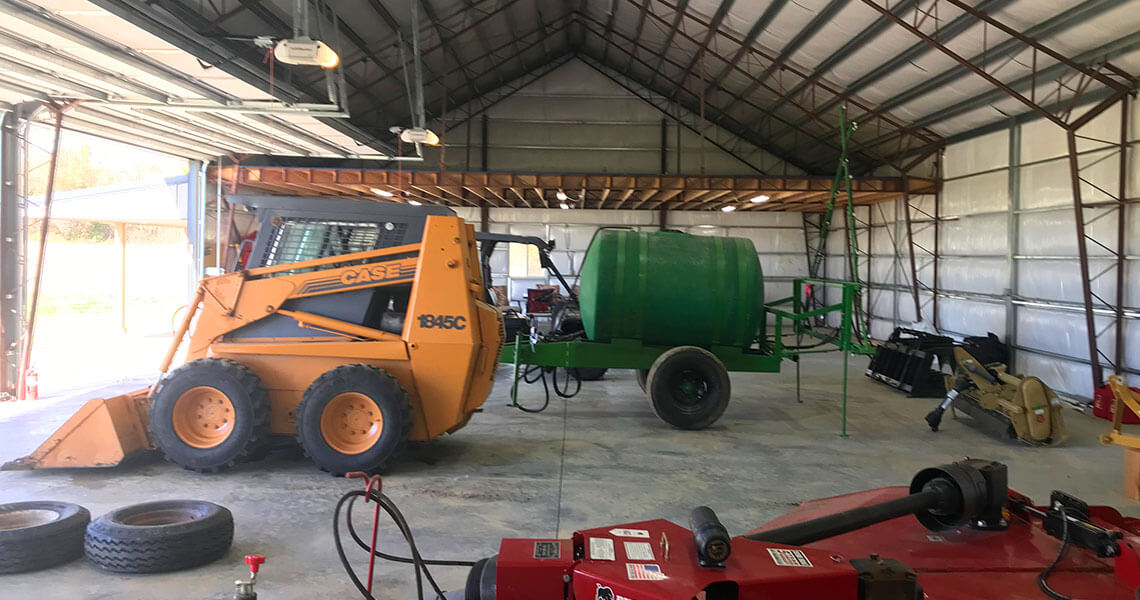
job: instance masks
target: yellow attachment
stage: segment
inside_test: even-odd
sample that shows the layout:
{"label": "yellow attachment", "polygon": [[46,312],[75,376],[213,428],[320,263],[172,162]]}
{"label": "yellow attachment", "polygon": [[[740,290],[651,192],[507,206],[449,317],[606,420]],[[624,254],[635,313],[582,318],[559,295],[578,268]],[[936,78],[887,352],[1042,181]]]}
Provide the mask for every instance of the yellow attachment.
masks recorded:
{"label": "yellow attachment", "polygon": [[1140,403],[1120,375],[1109,376],[1109,385],[1114,394],[1112,426],[1110,432],[1100,435],[1100,441],[1104,444],[1113,444],[1134,449],[1140,449],[1140,436],[1127,435],[1122,432],[1124,410],[1130,410],[1140,416]]}
{"label": "yellow attachment", "polygon": [[147,431],[147,415],[149,388],[127,394],[105,399],[95,399],[88,402],[46,441],[29,456],[5,464],[0,470],[17,470],[47,468],[87,467],[103,467],[116,465],[129,455],[152,447]]}

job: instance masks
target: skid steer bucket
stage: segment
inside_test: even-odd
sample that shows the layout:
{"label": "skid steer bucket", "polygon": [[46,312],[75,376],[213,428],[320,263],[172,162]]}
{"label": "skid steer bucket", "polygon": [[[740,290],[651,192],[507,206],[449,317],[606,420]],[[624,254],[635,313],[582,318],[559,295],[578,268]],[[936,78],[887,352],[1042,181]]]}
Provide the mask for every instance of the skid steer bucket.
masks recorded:
{"label": "skid steer bucket", "polygon": [[90,400],[63,425],[45,442],[30,455],[4,464],[0,470],[26,470],[44,468],[90,467],[108,467],[117,465],[129,455],[152,447],[147,431],[146,406],[150,389],[143,389],[131,393],[104,399]]}

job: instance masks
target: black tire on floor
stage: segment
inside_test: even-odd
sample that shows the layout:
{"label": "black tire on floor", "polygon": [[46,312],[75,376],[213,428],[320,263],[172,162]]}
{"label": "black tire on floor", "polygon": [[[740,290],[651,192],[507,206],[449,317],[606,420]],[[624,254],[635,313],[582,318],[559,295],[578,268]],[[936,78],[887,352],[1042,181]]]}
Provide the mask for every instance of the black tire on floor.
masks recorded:
{"label": "black tire on floor", "polygon": [[82,556],[84,531],[90,520],[90,513],[86,508],[70,503],[51,501],[28,501],[0,505],[0,574],[18,573],[37,570],[64,564]]}
{"label": "black tire on floor", "polygon": [[647,392],[647,379],[649,371],[645,369],[639,369],[634,371],[635,373],[637,382],[642,392]]}
{"label": "black tire on floor", "polygon": [[647,388],[651,405],[656,415],[668,424],[681,429],[703,429],[713,424],[725,412],[731,393],[731,386],[727,370],[719,359],[709,351],[698,347],[683,346],[670,349],[658,357],[647,374]]}
{"label": "black tire on floor", "polygon": [[[269,441],[271,408],[260,380],[249,368],[231,359],[206,358],[190,362],[170,372],[160,381],[152,398],[149,427],[157,447],[163,451],[167,459],[187,469],[202,472],[216,472],[261,455]],[[216,442],[211,438],[193,439],[186,433],[186,419],[176,420],[176,414],[185,416],[187,408],[179,402],[197,402],[204,392],[218,400],[215,417],[195,413],[202,421],[204,432],[221,431],[206,424],[210,418],[216,418],[228,434]],[[232,413],[232,421],[225,418]]]}
{"label": "black tire on floor", "polygon": [[232,543],[234,528],[232,515],[228,509],[213,503],[194,500],[164,500],[133,505],[114,510],[91,522],[88,527],[84,546],[88,559],[96,566],[104,570],[120,573],[155,573],[189,569],[215,561],[227,553]]}
{"label": "black tire on floor", "polygon": [[296,428],[299,442],[306,454],[318,467],[335,475],[358,471],[380,473],[389,462],[405,450],[413,426],[412,411],[407,394],[395,378],[382,370],[365,364],[343,365],[322,374],[307,389],[297,410]]}
{"label": "black tire on floor", "polygon": [[568,369],[573,373],[576,373],[579,379],[586,381],[594,381],[602,379],[602,378],[608,370],[607,368],[588,368],[580,367]]}

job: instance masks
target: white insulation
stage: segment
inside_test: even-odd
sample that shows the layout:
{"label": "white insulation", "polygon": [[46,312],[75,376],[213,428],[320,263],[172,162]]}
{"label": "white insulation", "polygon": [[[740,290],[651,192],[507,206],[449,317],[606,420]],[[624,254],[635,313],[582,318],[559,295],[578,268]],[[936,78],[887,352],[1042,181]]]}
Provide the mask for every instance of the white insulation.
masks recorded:
{"label": "white insulation", "polygon": [[[941,165],[945,180],[940,199],[938,327],[951,336],[996,334],[1015,345],[1014,371],[1039,377],[1058,390],[1077,397],[1090,398],[1093,391],[1074,210],[1065,133],[1045,120],[1035,120],[946,147]],[[926,250],[934,249],[930,215],[935,214],[929,198],[913,199],[911,213],[923,319],[917,321],[911,292],[909,255],[902,202],[889,202],[875,207],[872,215],[871,302],[872,334],[880,339],[896,326],[914,326],[933,330],[933,258]],[[1119,193],[1120,106],[1115,105],[1080,130],[1077,147],[1086,226],[1092,294],[1111,301],[1116,297],[1116,231],[1121,217],[1115,206],[1104,206]],[[1140,311],[1140,271],[1135,259],[1140,250],[1140,217],[1130,207],[1125,215],[1124,369],[1130,382],[1140,381],[1140,323],[1134,318]],[[1101,362],[1107,377],[1116,361],[1115,328],[1105,312],[1095,318]],[[1135,200],[1140,184],[1134,149],[1140,122],[1132,105],[1126,198]]]}

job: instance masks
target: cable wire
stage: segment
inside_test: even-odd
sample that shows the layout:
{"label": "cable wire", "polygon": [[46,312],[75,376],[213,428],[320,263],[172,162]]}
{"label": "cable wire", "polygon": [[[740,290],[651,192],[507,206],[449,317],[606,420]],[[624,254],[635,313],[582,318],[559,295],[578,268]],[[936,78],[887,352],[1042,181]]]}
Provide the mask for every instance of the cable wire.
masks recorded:
{"label": "cable wire", "polygon": [[[1057,555],[1053,560],[1037,577],[1037,584],[1041,591],[1047,596],[1053,600],[1079,600],[1073,597],[1062,594],[1054,590],[1048,585],[1047,581],[1055,568],[1067,553],[1070,546],[1070,541],[1069,521],[1067,511],[1069,507],[1061,507],[1059,510],[1061,515],[1062,523],[1062,543]],[[1140,597],[1140,589],[1136,594]]]}
{"label": "cable wire", "polygon": [[[374,552],[374,556],[389,561],[413,565],[416,580],[417,598],[424,599],[423,586],[423,578],[427,580],[438,600],[442,600],[445,595],[428,569],[428,565],[441,566],[474,566],[476,562],[451,560],[427,560],[421,556],[415,543],[411,529],[403,515],[391,500],[382,493],[372,491],[369,496],[369,500],[376,502],[391,518],[405,539],[411,553],[411,557],[405,557],[383,553],[378,550]],[[352,568],[345,553],[340,533],[341,511],[345,510],[345,520],[350,536],[365,552],[370,552],[370,548],[358,535],[352,525],[352,508],[357,498],[366,496],[366,492],[362,490],[354,490],[346,493],[339,499],[335,507],[333,524],[334,542],[339,559],[348,576],[363,598],[370,600],[376,600]]]}

